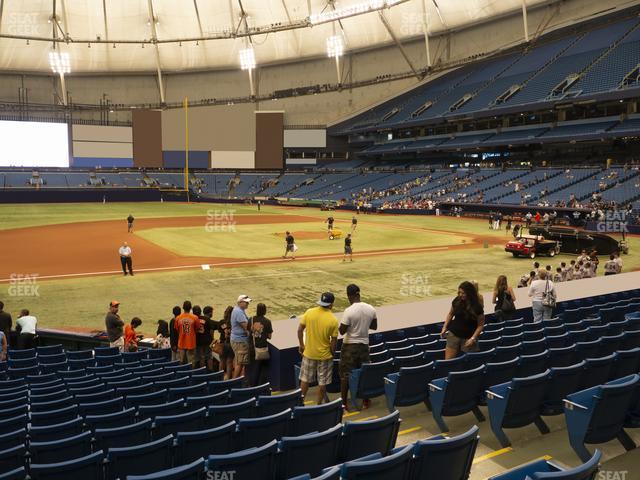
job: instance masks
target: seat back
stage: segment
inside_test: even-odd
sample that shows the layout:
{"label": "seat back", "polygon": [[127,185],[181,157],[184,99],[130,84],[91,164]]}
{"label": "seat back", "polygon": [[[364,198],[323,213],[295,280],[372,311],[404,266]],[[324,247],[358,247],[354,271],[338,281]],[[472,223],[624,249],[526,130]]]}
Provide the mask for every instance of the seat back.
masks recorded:
{"label": "seat back", "polygon": [[40,464],[32,463],[30,467],[30,477],[35,480],[59,480],[82,479],[93,479],[102,480],[103,476],[103,467],[104,453],[101,451],[86,456],[69,461],[51,464]]}
{"label": "seat back", "polygon": [[465,355],[453,358],[444,360],[437,360],[434,362],[432,378],[436,379],[441,378],[447,377],[449,373],[464,370],[465,366]]}
{"label": "seat back", "polygon": [[277,441],[275,440],[261,447],[248,449],[225,455],[212,455],[208,457],[208,470],[213,473],[213,478],[221,478],[221,472],[227,472],[234,471],[236,479],[273,479],[276,472]]}
{"label": "seat back", "polygon": [[72,437],[79,434],[83,431],[83,420],[80,416],[72,420],[58,424],[43,426],[32,426],[29,431],[30,440],[33,442],[48,442],[65,438]]}
{"label": "seat back", "polygon": [[253,398],[241,402],[224,405],[216,405],[208,407],[207,427],[212,428],[223,425],[231,421],[236,421],[242,418],[254,418],[256,414],[256,400]]}
{"label": "seat back", "polygon": [[319,405],[305,406],[297,406],[292,409],[292,422],[290,434],[293,436],[298,436],[317,431],[325,431],[338,424],[341,423],[343,414],[342,402],[340,398],[331,402]]}
{"label": "seat back", "polygon": [[495,349],[485,351],[471,352],[465,354],[465,369],[468,370],[474,369],[480,366],[484,366],[487,362],[488,363],[492,360],[495,353]]}
{"label": "seat back", "polygon": [[500,346],[496,347],[496,353],[494,357],[493,362],[497,363],[506,362],[516,358],[519,356],[521,348],[521,343],[507,346]]}
{"label": "seat back", "polygon": [[191,411],[196,410],[202,407],[207,407],[214,405],[222,405],[227,404],[228,399],[229,391],[222,391],[222,392],[200,396],[192,396],[186,397],[185,402],[185,409]]}
{"label": "seat back", "polygon": [[89,415],[84,418],[85,423],[93,430],[100,428],[112,428],[129,425],[135,421],[136,412],[136,408],[129,408],[119,412],[103,415]]}
{"label": "seat back", "polygon": [[291,410],[287,409],[279,413],[265,417],[251,418],[242,418],[238,420],[238,441],[241,449],[245,449],[253,447],[258,447],[266,444],[273,440],[279,440],[288,433],[288,427],[291,417]]}
{"label": "seat back", "polygon": [[41,464],[46,464],[57,463],[83,457],[91,453],[91,432],[84,432],[77,435],[59,440],[55,440],[46,442],[30,442],[29,449],[32,463]]}
{"label": "seat back", "polygon": [[640,347],[628,350],[618,350],[615,355],[614,364],[609,378],[615,379],[620,378],[640,372]]}
{"label": "seat back", "polygon": [[348,461],[374,453],[379,453],[386,456],[396,443],[400,422],[399,412],[397,410],[392,413],[379,419],[356,422],[346,422],[344,426],[340,455],[341,461]]}
{"label": "seat back", "polygon": [[502,426],[506,428],[515,428],[525,426],[531,423],[540,415],[543,401],[549,376],[549,370],[544,373],[524,378],[514,378],[511,382],[509,390],[505,415]]}
{"label": "seat back", "polygon": [[550,369],[550,376],[543,402],[543,415],[558,415],[563,413],[563,401],[566,396],[578,390],[582,374],[583,374],[585,362],[581,362],[571,366],[565,367],[554,367]]}
{"label": "seat back", "polygon": [[132,446],[150,442],[152,439],[151,433],[152,425],[152,419],[146,419],[130,425],[119,427],[103,429],[96,429],[94,434],[96,449],[105,450],[112,448]]}
{"label": "seat back", "polygon": [[585,437],[585,443],[604,443],[616,437],[623,427],[626,415],[630,405],[631,401],[640,381],[639,375],[632,375],[621,379],[617,382],[613,382],[600,386],[594,402],[589,428]]}
{"label": "seat back", "polygon": [[478,404],[478,400],[482,392],[484,380],[483,374],[485,367],[480,366],[475,369],[457,372],[452,372],[448,374],[442,412],[442,415],[449,416],[453,416],[468,412]]}
{"label": "seat back", "polygon": [[526,377],[542,373],[546,370],[548,359],[548,352],[546,350],[536,354],[526,355],[520,355],[520,362],[517,369],[516,376],[519,377]]}
{"label": "seat back", "polygon": [[412,479],[419,479],[457,480],[469,478],[472,463],[479,440],[479,428],[475,426],[465,433],[451,438],[437,437],[416,442],[413,450],[414,458],[412,473]]}
{"label": "seat back", "polygon": [[585,366],[583,375],[581,377],[580,390],[592,387],[597,385],[601,385],[606,383],[610,377],[611,370],[612,370],[615,358],[614,354],[608,356],[599,358],[587,358],[585,361]]}
{"label": "seat back", "polygon": [[201,407],[200,409],[178,415],[162,416],[156,416],[155,419],[154,438],[162,438],[166,435],[170,435],[179,432],[185,432],[201,430],[205,429],[206,407]]}
{"label": "seat back", "polygon": [[271,395],[258,397],[257,404],[257,416],[260,417],[270,416],[288,409],[292,409],[302,405],[302,394],[300,389],[298,389],[288,393],[271,396]]}
{"label": "seat back", "polygon": [[562,347],[556,348],[548,348],[549,356],[549,367],[560,367],[569,366],[575,363],[576,360],[575,355],[575,348],[574,344],[569,346]]}
{"label": "seat back", "polygon": [[255,387],[239,388],[231,388],[229,395],[229,401],[233,403],[241,402],[251,398],[256,398],[260,396],[266,396],[271,394],[270,384],[268,382],[264,384]]}
{"label": "seat back", "polygon": [[283,437],[279,446],[278,478],[289,478],[306,473],[315,476],[320,475],[323,469],[338,463],[338,457],[342,425],[335,425],[327,430],[294,437]]}
{"label": "seat back", "polygon": [[233,388],[241,388],[244,381],[244,377],[239,377],[234,379],[217,381],[212,381],[208,382],[208,388],[210,394],[214,394],[222,391],[229,390]]}
{"label": "seat back", "polygon": [[509,381],[515,376],[519,362],[517,358],[509,361],[496,363],[493,362],[486,364],[483,389],[485,390],[494,385],[497,385]]}
{"label": "seat back", "polygon": [[542,480],[546,479],[567,480],[591,480],[595,479],[600,467],[599,463],[602,457],[602,454],[600,450],[596,450],[591,459],[582,465],[572,469],[567,469],[560,472],[533,472],[528,475],[533,480]]}
{"label": "seat back", "polygon": [[107,479],[112,480],[125,478],[131,475],[141,475],[153,473],[171,467],[173,439],[172,435],[161,439],[141,445],[118,448],[112,448],[108,450],[107,457],[108,462],[106,467]]}
{"label": "seat back", "polygon": [[201,457],[205,458],[210,455],[220,455],[232,453],[234,450],[234,437],[236,429],[236,422],[230,422],[225,425],[211,429],[188,432],[179,432],[176,436],[176,444],[175,451],[177,464],[185,464]]}
{"label": "seat back", "polygon": [[413,447],[408,445],[394,450],[390,455],[377,459],[346,462],[342,467],[340,478],[347,480],[387,480],[391,478],[401,480],[407,479],[411,468]]}
{"label": "seat back", "polygon": [[360,369],[361,371],[357,385],[356,398],[373,398],[384,394],[384,377],[393,371],[393,359],[390,358],[384,361],[375,363],[363,364]]}

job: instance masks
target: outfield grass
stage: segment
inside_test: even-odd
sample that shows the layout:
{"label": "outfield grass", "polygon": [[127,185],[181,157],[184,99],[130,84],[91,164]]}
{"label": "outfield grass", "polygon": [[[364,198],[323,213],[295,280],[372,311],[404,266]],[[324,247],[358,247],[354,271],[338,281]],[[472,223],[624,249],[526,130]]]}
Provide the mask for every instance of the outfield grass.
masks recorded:
{"label": "outfield grass", "polygon": [[[0,285],[0,299],[6,303],[5,309],[14,314],[22,308],[29,308],[39,319],[41,327],[75,327],[103,329],[108,302],[115,298],[122,302],[121,311],[125,320],[137,315],[143,319],[142,333],[153,334],[156,320],[169,318],[171,308],[187,298],[197,304],[214,306],[216,317],[242,293],[267,304],[271,319],[281,319],[300,313],[313,304],[322,291],[331,290],[337,293],[336,310],[343,310],[347,304],[344,286],[353,282],[360,284],[365,300],[377,306],[394,304],[454,295],[458,284],[465,279],[478,280],[481,290],[490,290],[498,274],[506,274],[512,283],[531,269],[532,263],[529,259],[516,259],[506,254],[500,245],[485,248],[425,253],[383,255],[372,257],[356,257],[353,263],[343,263],[338,259],[287,262],[207,270],[187,270],[138,274],[134,277],[106,276],[44,281],[38,280],[38,296],[10,296],[10,285]],[[361,215],[354,247],[356,252],[367,242],[389,249],[387,234],[407,242],[438,242],[444,238],[451,245],[458,237],[432,231],[441,230],[507,239],[506,233],[489,231],[487,222],[447,217]],[[172,204],[47,205],[0,206],[0,217],[12,210],[9,225],[18,226],[123,218],[130,212],[139,217],[207,215],[207,210],[221,206]],[[273,235],[279,225],[253,225],[247,234],[239,233],[213,247],[226,249],[219,255],[208,250],[206,255],[222,256],[237,255],[246,257],[247,253],[261,257],[270,256],[266,244],[273,241],[274,252],[281,255],[282,239]],[[318,216],[318,223],[285,224],[294,231],[322,230],[326,212],[310,209],[289,209],[263,208],[263,213]],[[632,237],[629,242],[631,254],[624,257],[626,271],[640,268],[640,238]],[[574,257],[562,255],[554,259],[540,258],[541,263],[555,266]],[[317,239],[318,245],[342,252],[342,242],[336,243]],[[237,215],[257,213],[255,207],[234,207]],[[311,254],[316,240],[309,240],[300,254]],[[332,214],[339,220],[350,221],[351,214],[338,212]],[[196,244],[180,247],[184,253],[205,247]],[[254,236],[259,239],[257,244],[244,244]],[[185,236],[173,239],[174,243],[183,244]],[[4,220],[2,228],[9,228]],[[269,240],[261,239],[264,233]],[[397,227],[409,227],[408,231]]]}

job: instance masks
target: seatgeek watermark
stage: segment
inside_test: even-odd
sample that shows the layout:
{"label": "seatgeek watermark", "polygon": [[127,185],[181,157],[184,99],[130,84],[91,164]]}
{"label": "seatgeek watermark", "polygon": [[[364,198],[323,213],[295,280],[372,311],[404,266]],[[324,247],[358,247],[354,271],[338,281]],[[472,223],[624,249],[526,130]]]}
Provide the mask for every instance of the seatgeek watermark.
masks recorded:
{"label": "seatgeek watermark", "polygon": [[206,470],[206,480],[236,480],[235,476],[237,472],[233,470],[227,471],[218,471]]}
{"label": "seatgeek watermark", "polygon": [[603,233],[605,232],[610,233],[628,233],[627,224],[628,224],[627,213],[623,211],[614,210],[605,212],[604,218],[598,221],[596,225],[596,231]]}
{"label": "seatgeek watermark", "polygon": [[7,15],[5,21],[5,26],[4,28],[8,34],[22,36],[43,36],[46,32],[45,24],[38,22],[38,13],[26,13],[12,12]]}
{"label": "seatgeek watermark", "polygon": [[39,297],[39,286],[37,280],[40,274],[34,273],[25,274],[15,273],[11,273],[9,280],[8,295],[11,297]]}
{"label": "seatgeek watermark", "polygon": [[420,35],[424,33],[424,26],[426,22],[426,18],[424,14],[418,11],[411,12],[404,12],[401,18],[400,31],[402,35],[409,36],[413,36]]}
{"label": "seatgeek watermark", "polygon": [[627,480],[627,476],[628,472],[627,470],[620,471],[608,470],[600,470],[596,476],[596,480]]}
{"label": "seatgeek watermark", "polygon": [[221,232],[229,233],[230,232],[236,232],[235,210],[210,210],[207,211],[207,220],[205,225],[205,229],[208,233]]}
{"label": "seatgeek watermark", "polygon": [[426,273],[404,273],[401,277],[400,295],[404,297],[428,297],[432,295],[431,290],[431,286],[430,275]]}

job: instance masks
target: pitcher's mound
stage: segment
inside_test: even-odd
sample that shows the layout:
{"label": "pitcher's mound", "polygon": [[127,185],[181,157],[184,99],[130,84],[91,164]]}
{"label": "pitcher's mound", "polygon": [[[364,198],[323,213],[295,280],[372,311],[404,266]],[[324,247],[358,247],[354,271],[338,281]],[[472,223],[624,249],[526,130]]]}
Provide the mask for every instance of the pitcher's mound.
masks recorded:
{"label": "pitcher's mound", "polygon": [[[299,231],[291,232],[295,239],[298,240],[324,239],[328,239],[328,233],[322,232]],[[285,232],[278,232],[273,235],[284,238],[286,236]]]}

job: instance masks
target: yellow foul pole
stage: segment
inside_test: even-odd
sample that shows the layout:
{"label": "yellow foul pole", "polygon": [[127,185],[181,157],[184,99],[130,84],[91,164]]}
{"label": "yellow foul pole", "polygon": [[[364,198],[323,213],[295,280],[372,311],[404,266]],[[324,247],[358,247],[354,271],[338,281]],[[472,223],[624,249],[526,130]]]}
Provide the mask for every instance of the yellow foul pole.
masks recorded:
{"label": "yellow foul pole", "polygon": [[184,187],[187,193],[187,202],[189,202],[189,139],[188,116],[188,97],[185,97],[183,103],[185,119],[185,156],[184,179]]}

